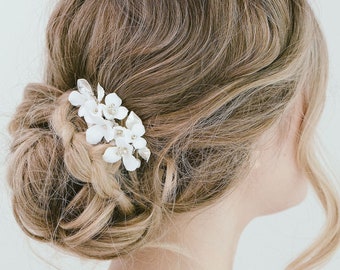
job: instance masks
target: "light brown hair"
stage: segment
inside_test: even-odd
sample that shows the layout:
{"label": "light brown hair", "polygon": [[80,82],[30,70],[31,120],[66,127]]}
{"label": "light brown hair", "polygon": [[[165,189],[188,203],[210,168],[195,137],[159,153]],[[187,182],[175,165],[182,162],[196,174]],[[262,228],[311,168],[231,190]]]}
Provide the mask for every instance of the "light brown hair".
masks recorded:
{"label": "light brown hair", "polygon": [[[312,246],[286,269],[310,269],[327,259],[337,247],[339,240],[338,199],[315,157],[314,130],[324,104],[327,74],[327,52],[323,37],[311,8],[305,0],[245,1],[225,0],[192,0],[126,1],[94,1],[64,0],[58,2],[47,27],[47,61],[45,82],[26,86],[23,100],[12,119],[9,129],[13,139],[8,170],[8,181],[13,191],[13,207],[16,220],[28,235],[41,241],[51,242],[68,251],[87,258],[110,259],[135,251],[150,242],[161,228],[161,224],[173,213],[186,212],[212,203],[235,186],[251,165],[252,147],[261,134],[278,121],[298,93],[304,92],[304,116],[298,150],[298,160],[308,175],[326,211],[327,223],[324,231]],[[98,82],[109,92],[116,92],[123,100],[125,106],[141,117],[146,129],[145,138],[151,151],[150,160],[134,172],[127,172],[120,163],[110,164],[103,162],[102,155],[108,146],[104,144],[90,145],[86,142],[84,132],[87,126],[67,100],[70,91],[74,89],[78,78],[86,78],[94,87]]]}

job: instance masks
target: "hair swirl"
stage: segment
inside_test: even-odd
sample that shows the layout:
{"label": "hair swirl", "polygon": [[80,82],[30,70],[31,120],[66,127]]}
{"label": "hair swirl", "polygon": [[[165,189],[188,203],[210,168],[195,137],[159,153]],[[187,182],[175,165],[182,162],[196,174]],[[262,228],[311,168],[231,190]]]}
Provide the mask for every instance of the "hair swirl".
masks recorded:
{"label": "hair swirl", "polygon": [[[15,207],[15,217],[26,233],[37,239],[52,241],[84,256],[98,258],[90,253],[101,252],[99,258],[103,259],[110,258],[112,252],[108,247],[112,244],[110,239],[115,238],[115,247],[114,251],[117,255],[125,253],[139,245],[138,241],[147,236],[150,226],[157,218],[157,209],[145,203],[141,204],[126,195],[128,187],[124,191],[121,182],[124,177],[119,170],[119,163],[111,165],[103,161],[102,154],[107,146],[103,145],[94,146],[87,143],[84,136],[85,123],[77,115],[74,109],[67,100],[69,92],[63,92],[55,88],[40,84],[29,84],[25,90],[25,96],[10,126],[10,131],[14,139],[12,147],[12,161],[14,162],[9,171],[12,188],[18,192],[14,197],[14,205],[20,206],[20,214]],[[21,179],[20,183],[13,180]],[[46,208],[46,213],[40,210]],[[114,229],[110,228],[114,223]]]}

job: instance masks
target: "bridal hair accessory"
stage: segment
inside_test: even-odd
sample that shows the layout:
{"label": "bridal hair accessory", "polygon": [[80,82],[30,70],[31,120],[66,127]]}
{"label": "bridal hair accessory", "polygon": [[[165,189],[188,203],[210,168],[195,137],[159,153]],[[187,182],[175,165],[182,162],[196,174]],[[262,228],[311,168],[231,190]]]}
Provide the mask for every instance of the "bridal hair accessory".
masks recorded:
{"label": "bridal hair accessory", "polygon": [[[86,141],[90,144],[95,145],[99,143],[104,139],[113,146],[107,148],[103,156],[104,161],[111,163],[115,163],[122,159],[125,167],[128,171],[133,171],[140,167],[141,163],[138,155],[148,162],[150,155],[150,150],[146,147],[147,143],[143,136],[145,132],[145,128],[140,118],[132,111],[128,114],[128,109],[121,105],[123,100],[115,93],[108,94],[105,98],[105,92],[102,86],[98,82],[97,89],[97,98],[94,94],[93,90],[87,80],[83,79],[78,79],[77,84],[78,91],[72,91],[69,96],[68,100],[74,106],[79,107],[78,115],[84,118],[88,126],[86,133]],[[120,125],[126,117],[125,126]],[[119,119],[120,123],[116,123]]]}

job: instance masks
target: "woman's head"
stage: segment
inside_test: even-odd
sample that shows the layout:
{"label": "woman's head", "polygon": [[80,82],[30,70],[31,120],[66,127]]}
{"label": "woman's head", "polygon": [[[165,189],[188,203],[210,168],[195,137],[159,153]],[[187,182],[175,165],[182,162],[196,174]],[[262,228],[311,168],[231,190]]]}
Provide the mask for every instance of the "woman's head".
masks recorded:
{"label": "woman's head", "polygon": [[[135,250],[151,240],[161,228],[161,224],[172,212],[185,212],[210,204],[232,190],[254,165],[254,154],[261,136],[275,126],[283,131],[281,141],[286,139],[289,115],[299,100],[304,118],[301,124],[297,155],[300,168],[307,170],[309,166],[307,152],[315,124],[323,105],[327,66],[327,55],[320,30],[308,3],[302,0],[250,1],[195,1],[129,1],[88,1],[71,0],[58,2],[47,27],[47,43],[48,51],[45,84],[31,84],[26,87],[24,99],[10,124],[10,132],[13,137],[8,178],[13,191],[14,212],[18,222],[30,236],[43,241],[49,241],[81,256],[100,259],[109,259]],[[108,146],[104,144],[89,145],[85,139],[86,124],[67,100],[70,91],[74,89],[78,78],[86,78],[94,87],[98,82],[109,92],[116,92],[122,99],[125,106],[141,117],[146,129],[145,138],[151,151],[150,160],[134,172],[128,172],[118,163],[111,165],[102,161],[102,155]]]}

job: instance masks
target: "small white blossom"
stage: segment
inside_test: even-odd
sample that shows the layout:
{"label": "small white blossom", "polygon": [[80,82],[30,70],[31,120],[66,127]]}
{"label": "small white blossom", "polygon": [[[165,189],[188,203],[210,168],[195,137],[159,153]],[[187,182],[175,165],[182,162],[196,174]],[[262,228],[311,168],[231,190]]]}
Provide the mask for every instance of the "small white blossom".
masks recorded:
{"label": "small white blossom", "polygon": [[115,163],[122,159],[125,167],[128,171],[133,171],[140,167],[140,160],[134,157],[133,154],[133,147],[129,144],[123,139],[119,138],[115,140],[115,142],[116,146],[112,147],[109,147],[105,152],[103,156],[103,158],[106,162],[111,163]]}
{"label": "small white blossom", "polygon": [[128,112],[127,108],[123,106],[121,106],[122,102],[121,97],[120,99],[116,93],[112,93],[112,94],[107,95],[105,99],[105,106],[103,106],[103,112],[106,119],[110,120],[117,119],[121,120],[125,118]]}
{"label": "small white blossom", "polygon": [[108,121],[104,119],[102,115],[102,110],[101,106],[99,106],[95,100],[88,100],[82,107],[83,109],[80,113],[80,109],[79,112],[80,116],[85,118],[85,120],[88,125],[88,126],[95,125],[106,125],[106,121]]}
{"label": "small white blossom", "polygon": [[77,84],[78,91],[72,91],[69,96],[68,99],[73,106],[81,107],[80,108],[77,114],[81,117],[84,116],[84,105],[89,101],[95,101],[95,97],[93,91],[91,87],[87,81],[83,79],[78,79]]}
{"label": "small white blossom", "polygon": [[[92,89],[90,85],[87,81],[83,79],[79,79],[77,82],[78,91],[72,91],[69,96],[68,99],[73,106],[80,107],[78,113],[79,117],[84,117],[91,113],[101,117],[102,113],[102,109],[99,105],[103,98],[105,94],[104,89],[98,83],[97,89],[97,93],[98,97],[96,98]],[[90,124],[87,119],[85,119],[88,124]]]}
{"label": "small white blossom", "polygon": [[136,149],[141,149],[145,147],[146,145],[147,144],[145,139],[140,137],[144,135],[145,131],[144,125],[142,123],[141,119],[132,111],[131,111],[126,121],[126,125],[129,130],[130,130],[131,134],[131,141],[133,145]]}
{"label": "small white blossom", "polygon": [[123,138],[127,143],[131,143],[131,131],[128,129],[119,125],[118,126],[114,126],[113,129],[114,135],[114,139]]}
{"label": "small white blossom", "polygon": [[112,124],[110,121],[104,120],[105,121],[104,124],[100,125],[96,124],[88,128],[86,132],[86,141],[91,144],[96,144],[100,142],[104,137],[107,142],[111,142],[114,138],[114,133],[112,128]]}

